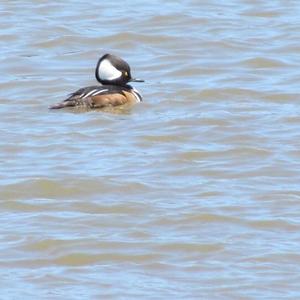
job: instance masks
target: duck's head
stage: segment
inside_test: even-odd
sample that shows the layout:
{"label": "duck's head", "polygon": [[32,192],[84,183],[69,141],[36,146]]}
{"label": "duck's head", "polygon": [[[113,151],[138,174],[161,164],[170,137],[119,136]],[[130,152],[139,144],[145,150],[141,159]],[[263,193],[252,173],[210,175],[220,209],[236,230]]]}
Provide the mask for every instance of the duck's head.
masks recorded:
{"label": "duck's head", "polygon": [[125,86],[129,82],[144,82],[140,79],[132,78],[131,74],[130,67],[127,62],[120,58],[114,55],[108,54],[104,54],[99,60],[96,67],[95,74],[97,81],[101,83],[101,84]]}

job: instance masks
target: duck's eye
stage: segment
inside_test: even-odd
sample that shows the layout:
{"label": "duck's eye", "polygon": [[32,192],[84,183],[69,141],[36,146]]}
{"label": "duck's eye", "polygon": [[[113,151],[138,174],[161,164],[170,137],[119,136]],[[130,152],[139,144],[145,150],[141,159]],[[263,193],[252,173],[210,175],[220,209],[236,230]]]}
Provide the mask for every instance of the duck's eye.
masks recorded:
{"label": "duck's eye", "polygon": [[128,76],[128,72],[126,70],[125,73],[124,73],[127,78]]}

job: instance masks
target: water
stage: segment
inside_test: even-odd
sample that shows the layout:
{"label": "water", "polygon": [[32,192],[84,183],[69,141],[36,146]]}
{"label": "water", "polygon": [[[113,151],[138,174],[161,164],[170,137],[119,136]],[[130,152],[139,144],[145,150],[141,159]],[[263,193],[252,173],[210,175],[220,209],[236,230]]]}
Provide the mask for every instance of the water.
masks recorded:
{"label": "water", "polygon": [[[300,156],[299,57],[300,7],[298,1],[252,1],[248,0],[210,1],[144,1],[102,2],[66,1],[58,3],[28,1],[2,1],[0,8],[0,66],[0,131],[0,219],[1,223],[0,282],[1,299],[300,299],[299,211],[300,207]],[[130,63],[133,75],[147,81],[134,86],[144,95],[144,102],[133,107],[108,112],[67,110],[49,111],[48,106],[61,100],[69,93],[81,87],[95,84],[94,68],[99,57],[107,52],[119,55]]]}

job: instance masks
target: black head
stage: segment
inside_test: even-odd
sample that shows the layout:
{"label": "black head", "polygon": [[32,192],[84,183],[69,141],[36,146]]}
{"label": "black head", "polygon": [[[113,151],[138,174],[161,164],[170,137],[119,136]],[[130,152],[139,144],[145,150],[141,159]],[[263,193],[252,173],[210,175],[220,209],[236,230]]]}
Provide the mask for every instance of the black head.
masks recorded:
{"label": "black head", "polygon": [[127,62],[120,58],[114,55],[106,54],[100,58],[98,62],[96,67],[95,74],[97,81],[103,84],[116,85],[123,86],[130,82],[143,82],[143,80],[137,79],[133,79],[131,75],[130,67]]}

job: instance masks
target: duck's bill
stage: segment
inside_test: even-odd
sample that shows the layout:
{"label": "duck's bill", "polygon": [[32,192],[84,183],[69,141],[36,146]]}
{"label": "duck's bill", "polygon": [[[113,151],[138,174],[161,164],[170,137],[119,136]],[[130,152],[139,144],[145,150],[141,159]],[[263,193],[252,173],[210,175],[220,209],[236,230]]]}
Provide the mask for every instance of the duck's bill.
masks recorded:
{"label": "duck's bill", "polygon": [[134,82],[144,82],[144,80],[136,78],[133,78],[129,81]]}

